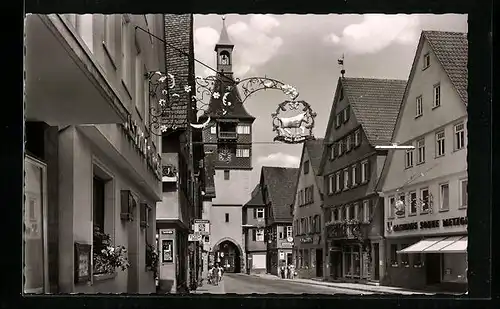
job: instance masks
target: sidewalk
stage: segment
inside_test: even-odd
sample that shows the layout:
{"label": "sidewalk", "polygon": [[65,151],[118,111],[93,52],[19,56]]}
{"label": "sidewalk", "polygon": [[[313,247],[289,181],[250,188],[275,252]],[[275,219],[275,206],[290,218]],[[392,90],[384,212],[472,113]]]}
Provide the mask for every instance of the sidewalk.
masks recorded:
{"label": "sidewalk", "polygon": [[204,279],[203,286],[199,287],[194,291],[191,291],[191,293],[196,294],[202,294],[206,293],[213,294],[225,294],[224,282],[224,278],[219,284],[220,285],[214,285],[207,283]]}
{"label": "sidewalk", "polygon": [[354,290],[362,292],[367,292],[379,294],[398,294],[409,295],[416,294],[431,295],[436,294],[425,291],[417,291],[409,290],[397,287],[384,286],[368,284],[352,283],[330,282],[323,281],[319,279],[301,279],[297,278],[293,279],[282,279],[275,275],[269,274],[251,274],[254,276],[272,280],[288,280],[300,283],[304,283],[308,284],[328,287],[351,290]]}

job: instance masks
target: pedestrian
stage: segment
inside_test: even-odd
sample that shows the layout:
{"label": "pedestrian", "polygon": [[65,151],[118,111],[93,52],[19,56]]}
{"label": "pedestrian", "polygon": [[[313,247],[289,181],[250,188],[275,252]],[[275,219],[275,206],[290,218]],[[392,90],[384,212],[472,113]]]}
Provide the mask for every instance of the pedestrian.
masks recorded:
{"label": "pedestrian", "polygon": [[283,266],[281,266],[281,278],[284,279],[285,279],[285,267]]}
{"label": "pedestrian", "polygon": [[223,269],[222,266],[219,266],[217,270],[218,271],[218,275],[219,281],[222,280],[223,273]]}
{"label": "pedestrian", "polygon": [[294,264],[290,265],[290,279],[294,279],[294,278],[296,274],[295,270],[295,266],[293,265]]}

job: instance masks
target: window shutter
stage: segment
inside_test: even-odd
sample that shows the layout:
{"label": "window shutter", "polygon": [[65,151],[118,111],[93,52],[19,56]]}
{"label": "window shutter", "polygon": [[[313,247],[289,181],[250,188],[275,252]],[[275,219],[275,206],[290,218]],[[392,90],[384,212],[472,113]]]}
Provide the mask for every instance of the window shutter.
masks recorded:
{"label": "window shutter", "polygon": [[255,220],[257,217],[257,209],[255,208],[253,208],[253,216]]}
{"label": "window shutter", "polygon": [[252,229],[252,240],[255,241],[256,241],[256,232],[257,230],[256,229]]}

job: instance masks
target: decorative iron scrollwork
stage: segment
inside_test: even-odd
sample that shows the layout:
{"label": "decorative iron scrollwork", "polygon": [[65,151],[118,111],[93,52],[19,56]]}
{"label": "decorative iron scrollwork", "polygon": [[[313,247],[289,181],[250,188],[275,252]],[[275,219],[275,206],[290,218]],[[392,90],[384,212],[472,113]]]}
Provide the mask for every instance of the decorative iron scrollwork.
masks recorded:
{"label": "decorative iron scrollwork", "polygon": [[280,141],[291,144],[301,143],[307,140],[315,139],[314,138],[312,130],[314,126],[317,114],[313,112],[309,104],[304,101],[285,101],[278,105],[276,112],[271,114],[272,117],[273,131],[276,131],[278,135],[274,139],[274,141]]}

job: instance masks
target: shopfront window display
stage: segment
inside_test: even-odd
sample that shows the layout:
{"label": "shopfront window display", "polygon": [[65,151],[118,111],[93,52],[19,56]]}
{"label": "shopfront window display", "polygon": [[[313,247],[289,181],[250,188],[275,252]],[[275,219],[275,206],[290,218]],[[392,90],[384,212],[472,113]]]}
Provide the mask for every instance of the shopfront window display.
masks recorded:
{"label": "shopfront window display", "polygon": [[467,283],[467,270],[468,266],[467,259],[467,253],[455,253],[451,254],[442,254],[442,282],[459,283]]}

